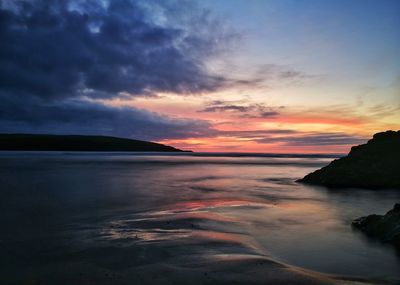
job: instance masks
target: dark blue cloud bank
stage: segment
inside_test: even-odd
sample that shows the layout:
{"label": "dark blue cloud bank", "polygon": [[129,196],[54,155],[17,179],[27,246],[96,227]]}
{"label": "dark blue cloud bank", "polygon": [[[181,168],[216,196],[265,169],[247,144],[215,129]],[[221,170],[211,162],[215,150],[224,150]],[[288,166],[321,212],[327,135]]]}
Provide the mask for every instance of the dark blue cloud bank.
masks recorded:
{"label": "dark blue cloud bank", "polygon": [[157,114],[133,108],[121,108],[106,106],[81,98],[112,98],[120,96],[151,96],[159,92],[172,92],[180,94],[193,94],[215,90],[227,83],[225,77],[209,74],[203,63],[211,56],[216,55],[230,36],[216,28],[216,24],[206,11],[191,3],[180,1],[133,1],[127,0],[97,1],[62,0],[10,1],[0,0],[0,132],[38,132],[108,134],[146,139],[175,138],[201,135],[210,131],[210,125],[202,121],[173,119]]}

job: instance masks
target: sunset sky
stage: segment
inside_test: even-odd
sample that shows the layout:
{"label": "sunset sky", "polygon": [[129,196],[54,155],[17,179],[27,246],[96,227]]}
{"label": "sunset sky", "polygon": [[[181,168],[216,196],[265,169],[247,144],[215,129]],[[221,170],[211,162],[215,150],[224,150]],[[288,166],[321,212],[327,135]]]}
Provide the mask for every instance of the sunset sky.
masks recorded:
{"label": "sunset sky", "polygon": [[57,1],[0,1],[0,132],[109,135],[155,141],[194,151],[309,153],[345,153],[351,145],[364,142],[375,132],[400,128],[400,0],[214,0],[192,1],[85,1],[81,0]]}

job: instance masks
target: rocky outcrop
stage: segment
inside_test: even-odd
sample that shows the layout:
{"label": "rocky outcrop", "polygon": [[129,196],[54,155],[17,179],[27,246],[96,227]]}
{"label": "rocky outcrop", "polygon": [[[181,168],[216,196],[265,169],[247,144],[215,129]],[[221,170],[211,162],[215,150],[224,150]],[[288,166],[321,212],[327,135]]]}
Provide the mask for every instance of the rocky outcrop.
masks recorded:
{"label": "rocky outcrop", "polygon": [[400,131],[386,131],[374,135],[372,139],[365,144],[352,147],[350,153],[345,157],[333,161],[328,165],[314,172],[307,175],[302,179],[298,180],[298,182],[336,187],[350,187],[373,188],[396,188],[400,189]]}
{"label": "rocky outcrop", "polygon": [[353,227],[362,231],[370,237],[377,239],[381,241],[393,244],[396,248],[400,249],[400,204],[395,204],[394,208],[388,212],[384,215],[377,215],[375,214],[364,217],[359,218],[353,221],[352,224]]}

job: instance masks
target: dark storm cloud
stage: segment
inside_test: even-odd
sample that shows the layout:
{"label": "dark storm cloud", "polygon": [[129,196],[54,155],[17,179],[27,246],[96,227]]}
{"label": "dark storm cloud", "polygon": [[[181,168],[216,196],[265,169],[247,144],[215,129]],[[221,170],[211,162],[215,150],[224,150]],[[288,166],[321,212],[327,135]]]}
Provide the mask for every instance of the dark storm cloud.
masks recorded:
{"label": "dark storm cloud", "polygon": [[[45,98],[68,97],[84,94],[88,96],[116,96],[120,92],[135,94],[154,92],[196,93],[213,90],[223,85],[223,77],[212,76],[206,71],[203,62],[215,49],[213,41],[216,33],[200,34],[175,25],[158,24],[152,14],[141,5],[142,1],[114,0],[106,4],[101,1],[38,1],[17,1],[12,5],[5,5],[3,0],[0,12],[0,61],[0,84],[2,92],[11,92],[16,96],[36,96]],[[190,27],[194,24],[189,22],[186,27]],[[166,8],[161,12],[168,13]],[[210,23],[204,22],[205,27]],[[178,4],[175,9],[180,10]]]}
{"label": "dark storm cloud", "polygon": [[32,101],[28,108],[26,104],[18,104],[11,106],[15,102],[3,102],[0,106],[0,129],[4,132],[20,132],[49,133],[57,133],[61,134],[70,133],[107,135],[111,135],[148,140],[156,140],[168,138],[173,139],[177,138],[196,137],[203,136],[215,132],[208,123],[204,121],[189,120],[181,119],[174,119],[154,113],[139,109],[122,107],[122,108],[111,107],[95,103],[70,100],[67,102],[57,103],[37,104]]}
{"label": "dark storm cloud", "polygon": [[230,36],[219,30],[208,12],[189,2],[112,0],[108,1],[55,0],[17,1],[0,0],[0,131],[100,133],[151,139],[194,136],[211,128],[203,121],[173,119],[134,108],[115,108],[88,102],[81,98],[111,98],[121,96],[147,96],[162,92],[171,92],[184,94],[205,92],[217,89],[225,84],[225,79],[220,76],[212,75],[206,70],[204,62],[211,56],[215,55]]}

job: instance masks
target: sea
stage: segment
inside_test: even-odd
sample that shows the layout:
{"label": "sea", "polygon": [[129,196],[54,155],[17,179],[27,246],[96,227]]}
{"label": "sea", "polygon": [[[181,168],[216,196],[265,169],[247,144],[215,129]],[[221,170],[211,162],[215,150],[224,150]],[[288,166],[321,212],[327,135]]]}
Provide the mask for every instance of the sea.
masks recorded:
{"label": "sea", "polygon": [[[218,262],[219,266],[243,258],[253,258],[270,262],[299,272],[359,280],[395,283],[400,282],[400,255],[392,246],[370,239],[350,226],[353,219],[374,213],[384,214],[400,201],[400,191],[345,188],[329,188],[296,183],[297,179],[327,164],[341,155],[217,153],[31,152],[0,152],[0,284],[168,284],[168,279],[190,284],[193,277],[190,270],[203,263],[200,273],[210,285],[219,271],[205,265]],[[239,262],[235,267],[224,268],[224,280],[228,283],[230,271],[240,280],[241,266]]]}

